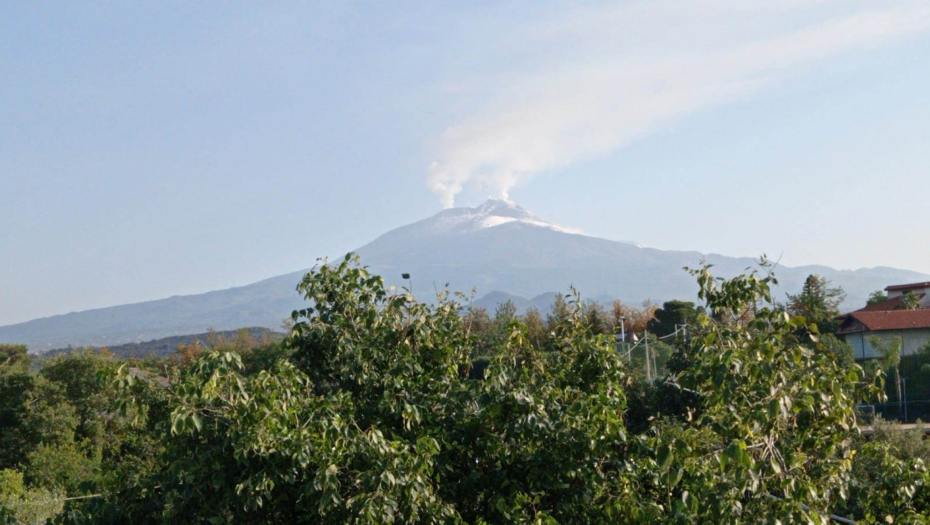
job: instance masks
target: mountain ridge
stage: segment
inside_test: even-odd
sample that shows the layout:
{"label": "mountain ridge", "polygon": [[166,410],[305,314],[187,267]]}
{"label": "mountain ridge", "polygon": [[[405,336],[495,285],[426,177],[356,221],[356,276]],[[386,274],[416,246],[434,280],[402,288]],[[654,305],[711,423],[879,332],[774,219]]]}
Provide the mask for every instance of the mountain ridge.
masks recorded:
{"label": "mountain ridge", "polygon": [[[757,259],[687,251],[662,250],[635,243],[591,237],[539,217],[509,201],[492,199],[476,207],[449,208],[423,220],[392,229],[356,250],[364,266],[384,277],[387,285],[412,286],[419,299],[432,298],[434,286],[467,292],[476,288],[484,296],[498,292],[525,299],[577,287],[585,298],[612,297],[631,303],[676,299],[695,300],[697,288],[693,279],[681,268],[698,266],[703,258],[715,266],[714,274],[729,278],[754,266]],[[33,352],[70,345],[113,345],[202,332],[208,329],[226,330],[249,326],[278,328],[285,317],[304,304],[295,289],[306,269],[222,290],[67,313],[0,327],[0,341],[27,344]],[[887,267],[836,270],[821,264],[795,267],[779,266],[775,272],[781,284],[778,294],[798,291],[809,273],[818,273],[847,290],[847,309],[863,304],[869,293],[892,284],[930,280],[930,275]],[[401,279],[403,272],[413,275],[411,281]]]}

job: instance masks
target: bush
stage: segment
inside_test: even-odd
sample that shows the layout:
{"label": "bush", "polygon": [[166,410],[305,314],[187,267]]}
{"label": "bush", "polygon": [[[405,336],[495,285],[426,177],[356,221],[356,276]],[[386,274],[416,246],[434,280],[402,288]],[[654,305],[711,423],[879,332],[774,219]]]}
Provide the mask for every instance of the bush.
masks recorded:
{"label": "bush", "polygon": [[922,459],[915,457],[903,457],[893,444],[877,440],[860,444],[856,454],[846,500],[837,504],[837,511],[862,523],[926,523],[930,506],[930,472]]}

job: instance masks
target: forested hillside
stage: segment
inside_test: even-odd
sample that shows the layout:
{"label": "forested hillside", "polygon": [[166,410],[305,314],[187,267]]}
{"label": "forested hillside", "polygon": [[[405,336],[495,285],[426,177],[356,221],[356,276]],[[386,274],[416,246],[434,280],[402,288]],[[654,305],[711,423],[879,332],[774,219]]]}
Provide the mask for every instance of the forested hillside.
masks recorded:
{"label": "forested hillside", "polygon": [[[245,338],[254,341],[260,341],[269,344],[283,338],[283,334],[264,328],[253,327],[236,330],[218,331],[210,331],[198,334],[168,337],[149,341],[104,347],[106,351],[117,357],[122,358],[169,357],[177,353],[179,348],[197,346],[209,347],[220,346],[229,341]],[[101,348],[72,348],[53,349],[41,355],[42,359],[52,358],[62,354],[78,352],[89,350],[97,350]]]}

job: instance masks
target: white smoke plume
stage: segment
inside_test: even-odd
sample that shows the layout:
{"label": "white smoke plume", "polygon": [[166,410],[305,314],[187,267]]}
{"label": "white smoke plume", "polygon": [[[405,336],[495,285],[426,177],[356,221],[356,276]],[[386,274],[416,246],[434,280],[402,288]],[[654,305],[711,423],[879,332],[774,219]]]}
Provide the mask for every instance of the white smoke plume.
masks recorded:
{"label": "white smoke plume", "polygon": [[492,41],[487,46],[497,62],[512,61],[514,71],[489,75],[473,93],[470,111],[435,140],[427,178],[429,187],[440,196],[445,207],[452,206],[456,195],[467,187],[492,191],[505,199],[510,189],[535,175],[613,151],[689,114],[745,97],[794,75],[813,74],[811,66],[842,54],[868,50],[903,37],[930,30],[930,3],[925,1],[855,2],[790,1],[758,3],[746,0],[718,1],[632,3],[580,13],[556,14],[514,30],[508,41]]}

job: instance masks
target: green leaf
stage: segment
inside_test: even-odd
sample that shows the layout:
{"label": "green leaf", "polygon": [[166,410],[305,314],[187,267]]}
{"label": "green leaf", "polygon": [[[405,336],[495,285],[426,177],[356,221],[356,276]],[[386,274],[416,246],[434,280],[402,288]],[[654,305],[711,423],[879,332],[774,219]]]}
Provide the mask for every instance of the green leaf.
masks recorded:
{"label": "green leaf", "polygon": [[656,460],[660,468],[666,468],[672,458],[672,452],[669,446],[664,443],[658,450],[656,456]]}

